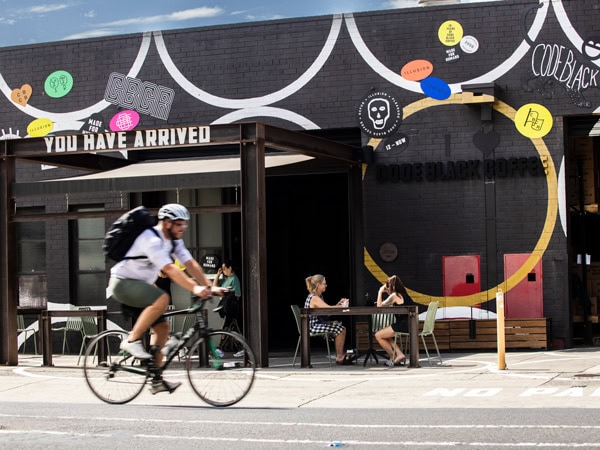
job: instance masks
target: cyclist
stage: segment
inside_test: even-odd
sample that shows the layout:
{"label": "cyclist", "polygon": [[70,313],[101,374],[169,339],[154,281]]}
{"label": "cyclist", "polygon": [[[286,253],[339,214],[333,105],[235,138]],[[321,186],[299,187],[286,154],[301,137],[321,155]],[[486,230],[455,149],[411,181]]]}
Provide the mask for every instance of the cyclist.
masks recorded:
{"label": "cyclist", "polygon": [[[158,223],[153,230],[147,229],[139,235],[126,255],[137,258],[123,260],[112,267],[107,293],[129,309],[136,308],[141,311],[129,334],[128,340],[121,343],[121,349],[126,351],[138,359],[148,359],[152,357],[146,350],[141,339],[148,329],[152,329],[150,344],[159,347],[154,356],[157,366],[162,364],[163,356],[160,351],[168,339],[169,325],[163,314],[170,303],[170,295],[153,284],[161,271],[173,281],[201,298],[208,298],[214,294],[220,295],[228,289],[211,286],[201,267],[185,246],[182,237],[190,217],[188,210],[180,204],[172,203],[161,207],[158,214]],[[166,391],[171,393],[180,386],[181,382],[168,382],[162,379],[153,380],[150,389],[153,394]],[[184,265],[189,276],[175,264],[175,258]]]}

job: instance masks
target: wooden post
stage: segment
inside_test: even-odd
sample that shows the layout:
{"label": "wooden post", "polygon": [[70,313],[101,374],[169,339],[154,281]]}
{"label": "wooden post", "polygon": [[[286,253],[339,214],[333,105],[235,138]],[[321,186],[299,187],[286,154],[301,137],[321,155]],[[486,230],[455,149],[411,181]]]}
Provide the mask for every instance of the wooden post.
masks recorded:
{"label": "wooden post", "polygon": [[506,369],[505,352],[505,320],[504,297],[503,290],[499,287],[496,296],[497,327],[497,338],[498,360],[498,369],[502,370]]}

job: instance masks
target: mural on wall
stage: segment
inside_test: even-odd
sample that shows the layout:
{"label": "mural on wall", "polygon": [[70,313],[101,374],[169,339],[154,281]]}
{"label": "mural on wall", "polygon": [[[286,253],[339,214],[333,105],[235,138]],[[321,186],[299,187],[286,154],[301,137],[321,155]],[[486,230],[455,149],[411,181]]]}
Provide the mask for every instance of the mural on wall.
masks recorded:
{"label": "mural on wall", "polygon": [[[392,180],[408,182],[418,180],[435,180],[466,179],[470,174],[473,179],[483,178],[482,171],[486,179],[492,179],[497,176],[505,176],[511,172],[505,169],[513,164],[500,168],[504,159],[485,160],[481,172],[477,161],[454,162],[440,163],[428,163],[420,167],[409,164],[402,165],[392,166],[379,166],[376,179],[386,182]],[[514,125],[520,133],[531,139],[540,138],[549,133],[552,128],[552,114],[542,105],[532,103],[522,106],[514,115]],[[433,69],[432,65],[421,65],[425,67],[431,68],[431,72],[423,71],[425,77],[419,77],[419,71],[404,68],[399,72],[406,75],[407,81],[419,81],[423,93],[433,99],[442,101],[451,98],[452,88],[441,79],[429,76]],[[447,50],[445,62],[456,62],[459,58],[455,45],[463,42],[463,28],[458,22],[451,20],[443,23],[438,30],[438,38],[444,45],[453,47]],[[473,143],[486,158],[493,154],[500,141],[500,135],[494,129],[484,129],[473,134]],[[519,166],[522,170],[529,170],[531,175],[557,176],[553,170],[548,170],[549,156],[540,154],[540,158],[520,158],[523,162],[517,162],[518,158],[514,158],[515,167]],[[500,285],[488,290],[484,297],[479,293],[461,298],[439,298],[443,305],[458,307],[476,305],[482,298],[492,299]],[[369,250],[365,247],[365,258],[368,269],[380,282],[390,275],[382,270],[371,256]],[[388,151],[394,147],[369,133],[369,144],[378,151]],[[556,215],[557,204],[551,200],[553,212],[549,212],[544,230],[548,231],[553,228]],[[463,47],[469,51],[475,52],[480,48],[476,38],[470,36],[464,43]],[[528,269],[527,265],[542,254],[537,254],[520,269],[520,275],[525,276]],[[424,301],[429,296],[414,292],[417,299]],[[505,285],[510,290],[515,281],[514,275]],[[367,169],[363,167],[363,178]],[[539,11],[545,5],[540,4]],[[406,109],[403,118],[407,117]],[[381,172],[382,167],[386,170]]]}
{"label": "mural on wall", "polygon": [[[214,123],[227,123],[252,117],[278,117],[306,128],[318,128],[317,124],[297,112],[269,106],[291,96],[307,85],[320,71],[334,50],[344,23],[356,50],[370,68],[393,85],[414,92],[423,92],[420,85],[423,78],[418,81],[385,66],[371,52],[362,38],[353,14],[333,15],[330,31],[320,53],[309,67],[288,85],[281,89],[260,97],[244,98],[229,98],[212,94],[191,83],[177,68],[177,62],[170,54],[161,32],[143,33],[138,54],[127,75],[117,73],[107,82],[105,100],[82,110],[64,114],[61,118],[64,124],[77,122],[78,126],[70,129],[77,130],[92,112],[99,112],[107,107],[106,101],[113,104],[168,121],[168,112],[174,101],[172,89],[134,78],[147,57],[149,47],[153,40],[163,65],[179,88],[200,102],[233,111],[215,119]],[[462,80],[448,85],[452,93],[461,92],[461,84],[492,81],[510,71],[530,50],[529,46],[521,44],[517,47],[510,57],[488,73],[479,75],[475,78]],[[472,36],[462,36],[462,26],[457,21],[450,21],[455,29],[446,26],[446,42],[454,46],[460,44],[463,53],[475,52],[480,48],[476,38]],[[531,25],[525,32],[526,38],[523,42],[535,39],[541,30],[551,3],[549,0],[543,0],[536,9]],[[56,122],[49,111],[42,111],[25,107],[24,112],[37,118],[45,116]],[[130,99],[123,98],[123,90],[125,86],[135,90]],[[560,14],[561,2],[552,2],[552,7]],[[66,126],[56,123],[55,131],[67,131]],[[585,46],[592,55],[596,46],[592,44]],[[7,86],[4,81],[0,79],[0,85],[5,95]],[[142,92],[144,86],[150,88],[151,95]],[[151,101],[147,108],[145,102],[147,96]],[[580,48],[584,48],[582,39]],[[461,33],[456,32],[459,26]]]}
{"label": "mural on wall", "polygon": [[100,133],[106,131],[103,115],[96,113],[90,116],[84,123],[79,130],[83,133]]}
{"label": "mural on wall", "polygon": [[553,122],[553,117],[549,110],[542,105],[531,103],[522,106],[518,109],[515,115],[515,126],[520,133],[527,137],[532,139],[537,138],[541,138],[548,134],[552,128]]}
{"label": "mural on wall", "polygon": [[175,94],[174,90],[170,88],[146,81],[144,81],[115,72],[113,72],[109,77],[106,88],[104,98],[107,102],[157,118],[167,120],[174,100]]}
{"label": "mural on wall", "polygon": [[438,37],[442,44],[450,48],[446,49],[445,62],[455,62],[459,60],[460,54],[457,52],[456,45],[462,41],[463,35],[463,29],[461,24],[453,20],[448,20],[441,24],[438,30]]}
{"label": "mural on wall", "polygon": [[69,72],[63,70],[59,70],[54,72],[48,76],[44,84],[44,90],[47,95],[53,98],[60,98],[66,96],[70,92],[73,87],[73,78]]}
{"label": "mural on wall", "polygon": [[401,120],[401,109],[396,99],[387,93],[380,91],[376,91],[366,96],[359,105],[357,114],[360,128],[366,134],[371,137],[386,137],[391,135],[399,127]]}
{"label": "mural on wall", "polygon": [[111,131],[130,131],[134,129],[138,124],[140,120],[140,116],[136,111],[130,110],[126,110],[118,113],[113,116],[109,122],[109,126]]}
{"label": "mural on wall", "polygon": [[[571,24],[561,1],[553,3],[554,11],[565,34],[573,46],[572,49],[558,43],[535,43],[535,39],[529,39],[527,32],[525,35],[533,49],[531,56],[531,72],[522,75],[522,88],[524,92],[535,92],[543,98],[548,99],[555,97],[554,86],[558,84],[564,90],[573,104],[581,108],[589,108],[593,106],[591,102],[585,99],[584,91],[591,88],[598,88],[598,77],[599,69],[592,67],[591,63],[598,65],[597,61],[600,57],[600,38],[596,37],[581,38]],[[525,22],[528,13],[537,8],[541,8],[542,4],[529,8],[524,17]],[[581,61],[579,56],[583,57],[586,61]]]}
{"label": "mural on wall", "polygon": [[14,89],[11,93],[11,100],[21,106],[26,106],[30,98],[32,93],[32,89],[29,84],[25,84],[18,88]]}
{"label": "mural on wall", "polygon": [[14,133],[13,134],[12,128],[9,128],[8,134],[3,128],[0,136],[0,140],[4,140],[17,139],[21,138],[20,133],[18,130]]}
{"label": "mural on wall", "polygon": [[[561,87],[575,105],[582,108],[592,108],[592,103],[584,98],[584,92],[591,88],[598,88],[598,75],[600,71],[583,62],[579,61],[574,50],[558,44],[540,43],[534,47],[531,58],[531,74],[523,75],[523,91],[530,93],[535,91],[543,98],[553,98],[556,94],[553,87],[557,84]],[[584,55],[587,47],[581,50]]]}
{"label": "mural on wall", "polygon": [[28,125],[27,130],[27,134],[31,137],[42,137],[52,132],[53,128],[53,123],[50,119],[46,118],[40,118],[34,120]]}
{"label": "mural on wall", "polygon": [[[465,161],[461,169],[458,163],[447,162],[442,170],[437,163],[413,164],[406,164],[404,170],[399,163],[396,178],[391,179],[389,173],[384,178],[382,188],[386,189],[386,183],[402,183],[464,180],[470,178],[483,180],[484,176],[492,178],[514,177],[519,178],[525,176],[544,177],[547,189],[548,209],[534,249],[520,268],[507,279],[501,281],[498,285],[489,287],[485,291],[462,296],[440,297],[410,289],[409,292],[415,301],[423,304],[435,300],[441,301],[443,306],[442,311],[443,317],[457,317],[456,313],[464,313],[464,308],[480,304],[484,301],[493,299],[499,287],[508,292],[521,281],[541,259],[548,246],[556,223],[558,208],[556,195],[550,195],[557,190],[557,176],[552,159],[542,139],[532,138],[531,144],[537,152],[537,157],[512,158],[512,161],[501,158],[486,160],[482,163],[475,161]],[[429,108],[462,103],[462,94],[458,94],[446,101],[433,103],[428,98],[405,106],[403,120],[406,121],[411,115],[421,113]],[[378,249],[366,247],[364,251],[365,264],[370,273],[380,282],[390,275],[377,263],[371,254],[377,254]],[[494,105],[494,110],[511,120],[517,117],[517,112],[507,104],[497,101]],[[499,141],[499,136],[495,135],[488,136],[482,135],[480,146],[495,147]],[[372,139],[368,142],[379,150],[382,139]],[[377,170],[376,177],[380,177],[381,164],[375,164],[372,169]],[[380,232],[379,239],[391,237],[384,233]],[[499,167],[504,172],[498,173]],[[390,166],[383,168],[389,171]],[[368,167],[364,174],[372,167]]]}

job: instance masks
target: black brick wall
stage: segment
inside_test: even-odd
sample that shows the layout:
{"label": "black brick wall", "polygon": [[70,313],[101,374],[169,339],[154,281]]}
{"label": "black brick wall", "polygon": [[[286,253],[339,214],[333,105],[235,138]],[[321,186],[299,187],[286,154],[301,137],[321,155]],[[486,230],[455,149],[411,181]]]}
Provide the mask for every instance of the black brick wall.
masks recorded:
{"label": "black brick wall", "polygon": [[[340,31],[330,56],[317,73],[298,90],[272,101],[247,101],[244,107],[266,106],[301,115],[320,129],[357,128],[357,108],[361,100],[374,89],[388,92],[405,108],[425,96],[390,81],[409,60],[426,59],[434,65],[433,75],[450,84],[495,81],[497,98],[515,110],[525,103],[541,103],[554,114],[554,128],[544,139],[557,169],[565,152],[562,116],[591,114],[600,101],[598,85],[579,92],[571,92],[556,80],[533,79],[530,49],[509,69],[498,71],[518,50],[539,11],[537,0],[510,0],[480,4],[406,9],[348,15],[343,18]],[[364,181],[365,245],[384,271],[399,274],[410,288],[431,296],[441,295],[441,257],[445,255],[480,254],[483,275],[489,258],[495,258],[501,280],[504,253],[532,252],[544,223],[549,195],[544,177],[515,177],[495,180],[497,254],[487,255],[485,184],[483,179],[383,184],[375,182],[374,168],[368,167]],[[241,108],[228,100],[255,99],[289,89],[305,73],[321,52],[335,18],[330,16],[161,32],[162,39],[177,70],[195,87],[221,99],[204,101],[186,92],[166,69],[157,50],[157,36],[147,35],[151,42],[134,77],[174,89],[176,97],[167,121],[142,114],[138,128],[170,127],[188,124],[210,124]],[[143,34],[63,42],[0,49],[0,72],[9,90],[27,83],[34,87],[29,109],[21,110],[4,97],[0,101],[1,129],[25,136],[27,125],[37,117],[50,117],[68,135],[78,131],[67,123],[87,118],[84,111],[102,102],[109,74],[113,72],[128,74],[142,48]],[[409,147],[401,152],[375,151],[378,164],[396,164],[483,159],[481,152],[473,145],[473,134],[483,129],[478,105],[433,105],[405,119],[398,130],[410,137]],[[590,61],[571,43],[575,33],[561,29],[558,6],[563,7],[574,29],[583,39],[597,34],[600,12],[597,0],[577,0],[548,6],[545,21],[532,45],[559,44],[572,51],[579,63],[598,69],[597,61]],[[567,244],[558,220],[543,259],[545,314],[553,319],[556,336],[569,335],[569,318],[565,313],[567,274]],[[68,301],[68,272],[67,223],[48,223],[49,301]],[[502,137],[493,157],[504,158],[537,155],[534,144],[517,132],[512,121],[494,111],[492,129]],[[458,61],[445,63],[447,48],[439,42],[437,30],[446,19],[460,22],[466,35],[476,36],[480,49],[472,55],[461,52]],[[67,70],[75,79],[73,90],[64,98],[52,99],[43,93],[44,80],[54,70]],[[387,69],[378,72],[369,67],[352,42],[348,26],[352,17],[371,54]],[[19,164],[18,181],[40,180],[76,173],[66,169],[39,170],[39,166]],[[266,115],[261,112],[242,114],[242,120],[257,120],[297,130],[304,125],[286,119],[285,114]],[[389,240],[397,245],[401,256],[391,264],[378,260],[377,248]],[[43,204],[48,212],[65,210],[65,198],[19,201],[18,206]],[[102,201],[111,208],[119,199],[100,192],[97,197],[69,198],[71,204]],[[107,122],[121,107],[111,105],[96,108]],[[365,285],[374,293],[378,282],[365,271]],[[493,282],[482,278],[482,287],[493,287]],[[479,77],[494,73],[482,81]]]}

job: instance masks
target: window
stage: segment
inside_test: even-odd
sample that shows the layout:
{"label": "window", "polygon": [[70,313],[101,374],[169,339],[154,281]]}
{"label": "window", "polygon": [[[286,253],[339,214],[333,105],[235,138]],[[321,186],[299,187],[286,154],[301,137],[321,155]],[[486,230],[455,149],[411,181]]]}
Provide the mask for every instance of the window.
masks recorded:
{"label": "window", "polygon": [[[47,304],[46,248],[46,223],[43,221],[33,221],[16,223],[17,254],[18,298],[19,306],[27,308],[45,308]],[[43,214],[44,208],[27,208],[27,213],[32,214]],[[24,210],[21,208],[19,214]]]}
{"label": "window", "polygon": [[[97,218],[83,218],[72,221],[73,263],[73,286],[72,291],[74,295],[73,302],[77,305],[100,305],[105,304],[106,274],[105,269],[105,260],[102,250],[102,246],[105,233],[105,221],[103,217]],[[77,211],[84,212],[101,211],[103,208],[81,207]]]}
{"label": "window", "polygon": [[36,222],[24,222],[16,224],[17,243],[18,275],[45,274],[46,270],[46,243],[45,222],[40,221]]}

